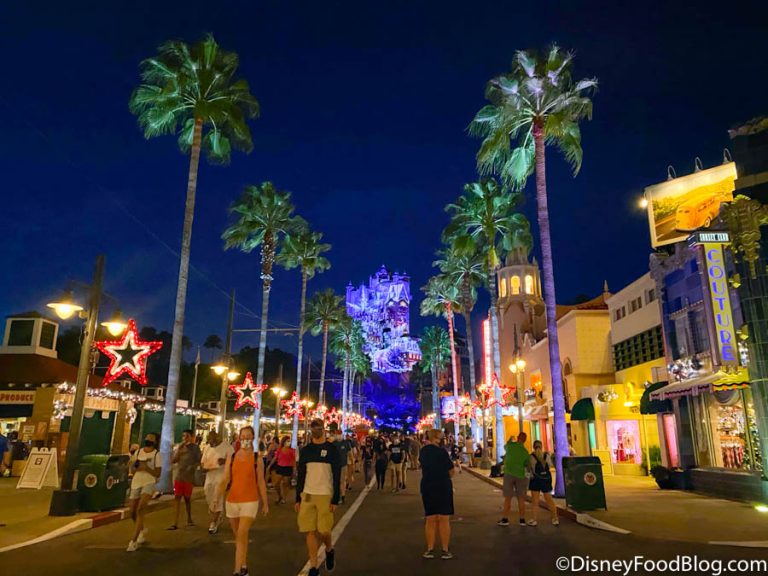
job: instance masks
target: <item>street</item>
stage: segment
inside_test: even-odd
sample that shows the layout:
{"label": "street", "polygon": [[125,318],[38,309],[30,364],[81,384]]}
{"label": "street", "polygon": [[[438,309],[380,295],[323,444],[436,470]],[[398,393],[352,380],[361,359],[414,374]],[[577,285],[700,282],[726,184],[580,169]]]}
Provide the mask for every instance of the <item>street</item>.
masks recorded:
{"label": "street", "polygon": [[[706,560],[766,559],[765,549],[735,548],[646,539],[591,530],[564,519],[559,527],[551,526],[543,510],[536,528],[513,525],[507,528],[495,526],[500,514],[501,494],[493,487],[463,472],[454,479],[456,514],[453,523],[453,560],[423,560],[422,508],[418,490],[418,473],[409,472],[407,490],[401,493],[370,491],[343,531],[337,543],[337,574],[358,576],[463,574],[483,576],[493,574],[562,574],[554,564],[560,556],[576,556],[607,560],[628,560],[638,555],[656,559],[672,560],[678,555],[694,555]],[[197,500],[193,514],[198,526],[170,532],[165,529],[171,522],[171,508],[148,514],[148,543],[133,554],[125,552],[131,526],[129,520],[2,554],[0,561],[8,573],[22,572],[28,576],[63,574],[74,576],[115,571],[126,574],[174,576],[192,574],[230,574],[233,550],[231,532],[225,524],[217,536],[208,536],[204,502]],[[249,562],[251,574],[298,575],[306,563],[304,540],[296,531],[293,507],[289,505],[272,506],[269,518],[260,517],[253,528]],[[361,495],[362,485],[358,485],[337,512],[337,523]],[[690,571],[686,573],[713,574],[717,571]],[[657,573],[630,570],[628,574]],[[723,534],[727,534],[727,522],[724,518]]]}

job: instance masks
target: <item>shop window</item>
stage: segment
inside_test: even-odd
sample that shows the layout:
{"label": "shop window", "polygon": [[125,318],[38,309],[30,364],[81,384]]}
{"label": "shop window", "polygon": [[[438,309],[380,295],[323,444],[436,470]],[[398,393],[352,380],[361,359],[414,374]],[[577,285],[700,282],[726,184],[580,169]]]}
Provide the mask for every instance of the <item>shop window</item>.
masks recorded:
{"label": "shop window", "polygon": [[663,414],[663,422],[666,451],[667,449],[668,465],[671,468],[676,468],[680,466],[680,461],[677,437],[677,433],[675,417],[673,414]]}
{"label": "shop window", "polygon": [[520,290],[521,284],[520,277],[515,275],[511,277],[510,282],[510,291],[512,295],[520,295]]}
{"label": "shop window", "polygon": [[641,449],[639,424],[637,420],[610,420],[606,422],[606,429],[608,437],[608,443],[613,463],[642,464],[642,453]]}
{"label": "shop window", "polygon": [[591,455],[597,447],[595,421],[588,421],[588,432],[590,451]]}
{"label": "shop window", "polygon": [[507,279],[501,276],[500,281],[500,297],[506,297],[507,293]]}
{"label": "shop window", "polygon": [[724,468],[744,470],[748,469],[761,470],[762,466],[756,420],[750,391],[733,390],[715,393],[711,396],[713,433],[714,457],[716,465]]}
{"label": "shop window", "polygon": [[526,275],[525,278],[525,290],[526,294],[533,294],[534,292],[534,284],[533,277],[530,275]]}

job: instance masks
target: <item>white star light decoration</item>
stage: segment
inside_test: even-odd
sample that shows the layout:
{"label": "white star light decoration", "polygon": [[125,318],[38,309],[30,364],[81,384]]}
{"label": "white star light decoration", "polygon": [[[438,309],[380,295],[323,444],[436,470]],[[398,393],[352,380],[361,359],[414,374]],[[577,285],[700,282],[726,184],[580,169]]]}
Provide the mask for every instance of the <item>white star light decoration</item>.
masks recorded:
{"label": "white star light decoration", "polygon": [[94,342],[94,347],[110,358],[110,364],[103,380],[103,386],[107,386],[121,375],[125,374],[136,380],[140,385],[147,386],[146,368],[147,358],[163,347],[162,341],[144,341],[139,338],[135,321],[130,319],[126,330],[120,340],[114,341],[102,341]]}
{"label": "white star light decoration", "polygon": [[237,398],[234,409],[237,410],[246,403],[256,409],[260,408],[259,400],[260,394],[269,387],[263,384],[259,385],[254,383],[251,373],[248,371],[242,384],[231,384],[228,388],[237,395]]}

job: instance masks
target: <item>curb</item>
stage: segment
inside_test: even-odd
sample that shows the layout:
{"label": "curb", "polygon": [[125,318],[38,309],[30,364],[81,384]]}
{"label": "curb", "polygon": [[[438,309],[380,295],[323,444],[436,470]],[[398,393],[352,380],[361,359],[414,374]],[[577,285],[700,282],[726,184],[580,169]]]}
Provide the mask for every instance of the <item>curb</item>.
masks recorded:
{"label": "curb", "polygon": [[[93,529],[121,521],[129,517],[130,510],[127,506],[116,510],[101,512],[88,517],[75,520],[52,531],[32,539],[0,548],[0,553],[8,552],[68,535]],[[167,499],[165,500],[151,501],[146,513],[151,513],[155,511],[167,508],[173,503],[173,499]],[[202,491],[201,493],[193,494],[192,500],[197,500],[203,497]]]}

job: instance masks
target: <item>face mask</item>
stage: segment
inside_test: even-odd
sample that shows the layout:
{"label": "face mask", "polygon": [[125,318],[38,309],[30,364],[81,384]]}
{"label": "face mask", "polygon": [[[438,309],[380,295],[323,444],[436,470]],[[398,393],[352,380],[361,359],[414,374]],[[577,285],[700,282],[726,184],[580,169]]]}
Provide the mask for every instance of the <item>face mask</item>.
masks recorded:
{"label": "face mask", "polygon": [[148,439],[144,441],[144,446],[147,447],[154,447],[155,443],[154,441]]}
{"label": "face mask", "polygon": [[253,442],[253,440],[251,439],[244,439],[242,440],[241,441],[241,446],[244,448],[249,448],[252,446]]}

